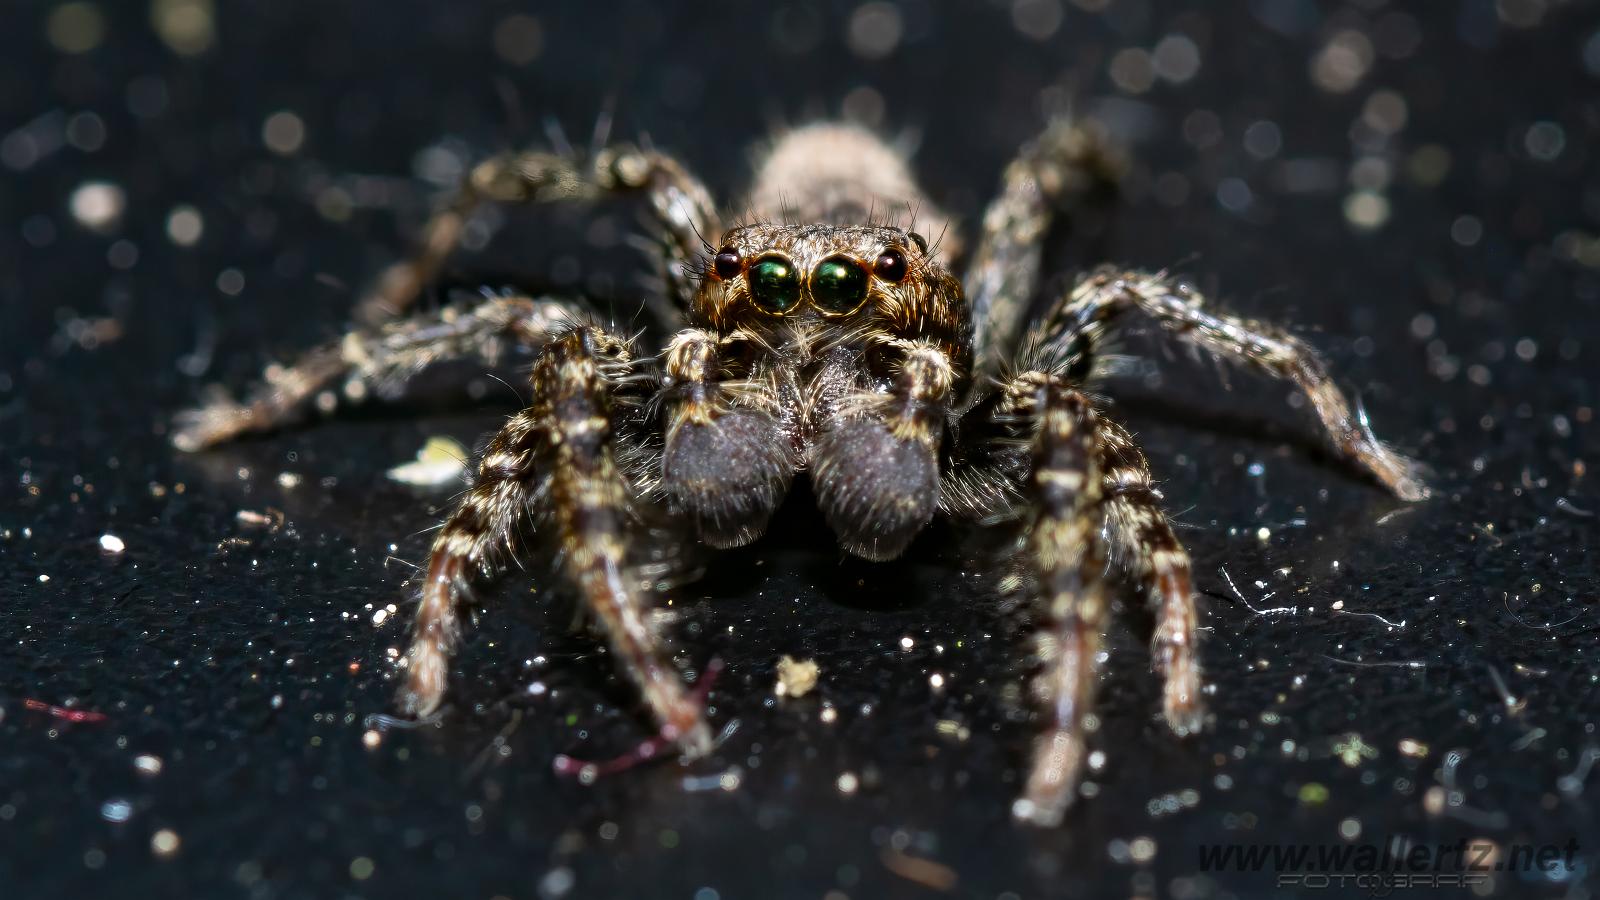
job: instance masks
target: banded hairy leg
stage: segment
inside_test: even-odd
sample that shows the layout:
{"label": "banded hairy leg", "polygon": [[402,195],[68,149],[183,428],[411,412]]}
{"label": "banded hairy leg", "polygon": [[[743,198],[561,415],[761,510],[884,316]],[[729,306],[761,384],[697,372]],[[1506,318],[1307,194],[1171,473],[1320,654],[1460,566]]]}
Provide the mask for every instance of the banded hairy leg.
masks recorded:
{"label": "banded hairy leg", "polygon": [[688,691],[666,653],[666,640],[649,606],[649,586],[629,561],[630,486],[615,462],[616,394],[635,364],[629,342],[596,326],[583,326],[548,344],[532,369],[530,404],[494,436],[480,462],[476,483],[435,538],[422,588],[401,702],[408,715],[426,716],[438,707],[445,692],[449,658],[459,638],[459,611],[474,578],[493,566],[508,547],[515,525],[530,511],[548,527],[560,550],[561,568],[600,627],[668,738],[694,754],[709,749],[710,735],[701,701]]}
{"label": "banded hairy leg", "polygon": [[459,247],[472,214],[486,202],[523,204],[594,199],[604,195],[643,194],[656,232],[651,236],[657,247],[656,263],[669,289],[662,295],[652,291],[645,299],[665,327],[677,327],[695,289],[694,273],[686,266],[699,255],[706,239],[721,232],[720,216],[710,191],[688,168],[670,155],[620,144],[597,152],[586,169],[568,155],[531,151],[498,155],[475,165],[458,191],[425,225],[418,249],[412,257],[389,265],[358,304],[356,319],[370,327],[406,313],[437,278],[448,257]]}

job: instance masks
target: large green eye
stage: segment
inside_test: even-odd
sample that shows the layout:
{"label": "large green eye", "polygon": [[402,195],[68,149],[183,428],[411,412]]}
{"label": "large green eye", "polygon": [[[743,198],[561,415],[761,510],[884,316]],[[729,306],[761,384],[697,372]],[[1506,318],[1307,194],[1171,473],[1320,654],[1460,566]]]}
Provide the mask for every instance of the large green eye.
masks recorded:
{"label": "large green eye", "polygon": [[852,260],[844,257],[831,257],[818,264],[812,275],[811,286],[812,295],[816,304],[824,313],[839,314],[849,313],[859,307],[866,298],[868,289],[868,277],[863,268]]}
{"label": "large green eye", "polygon": [[797,305],[800,295],[800,280],[793,264],[782,257],[766,257],[756,261],[748,268],[746,278],[751,299],[758,307],[770,313],[781,315],[791,310]]}

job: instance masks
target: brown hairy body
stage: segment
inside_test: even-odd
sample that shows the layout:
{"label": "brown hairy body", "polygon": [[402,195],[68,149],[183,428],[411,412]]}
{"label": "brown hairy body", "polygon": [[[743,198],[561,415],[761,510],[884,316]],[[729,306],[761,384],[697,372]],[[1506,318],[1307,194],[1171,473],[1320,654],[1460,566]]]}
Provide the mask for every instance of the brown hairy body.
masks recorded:
{"label": "brown hairy body", "polygon": [[[709,191],[671,156],[624,147],[599,150],[588,164],[544,152],[500,156],[476,167],[456,199],[430,222],[419,255],[386,271],[357,312],[364,326],[288,368],[272,368],[246,403],[217,402],[186,415],[173,441],[194,451],[371,393],[402,399],[421,372],[439,360],[468,359],[495,366],[512,346],[536,350],[529,407],[512,418],[482,452],[474,485],[438,533],[425,571],[400,702],[410,715],[429,716],[441,706],[470,584],[503,565],[518,524],[530,516],[559,552],[563,571],[660,725],[662,739],[698,756],[712,745],[701,696],[686,688],[652,604],[664,568],[646,512],[681,521],[710,548],[738,547],[760,536],[797,476],[804,472],[842,549],[870,560],[894,559],[937,514],[1015,533],[1006,587],[1021,594],[1036,637],[1033,685],[1041,728],[1015,815],[1034,824],[1056,824],[1078,792],[1106,600],[1105,561],[1126,570],[1156,612],[1152,660],[1165,683],[1163,714],[1180,736],[1203,726],[1197,614],[1188,558],[1172,531],[1147,462],[1130,435],[1084,392],[1106,337],[1129,318],[1154,321],[1169,337],[1298,386],[1339,451],[1404,500],[1427,494],[1408,462],[1375,440],[1306,345],[1273,327],[1208,310],[1203,297],[1163,274],[1098,270],[1082,278],[1034,320],[1025,315],[1041,283],[1040,250],[1052,223],[1113,186],[1121,162],[1091,126],[1053,124],[1011,163],[968,257],[949,218],[920,191],[903,156],[868,132],[848,125],[816,124],[778,138],[759,167],[743,223],[727,227]],[[585,198],[605,193],[640,194],[652,214],[663,289],[640,299],[674,333],[658,354],[591,320],[582,300],[491,295],[473,308],[410,314],[479,203]]]}

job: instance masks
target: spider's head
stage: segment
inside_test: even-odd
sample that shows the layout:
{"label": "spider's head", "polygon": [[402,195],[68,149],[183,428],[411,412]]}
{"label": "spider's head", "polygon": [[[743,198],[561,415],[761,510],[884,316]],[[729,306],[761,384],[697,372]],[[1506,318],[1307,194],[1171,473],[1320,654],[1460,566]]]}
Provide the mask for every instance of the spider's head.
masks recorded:
{"label": "spider's head", "polygon": [[759,224],[731,229],[705,264],[705,277],[695,303],[695,315],[720,330],[737,324],[761,329],[800,318],[841,325],[879,325],[903,337],[928,336],[958,340],[967,322],[966,305],[958,283],[936,260],[926,240],[918,233],[887,226],[793,225]]}

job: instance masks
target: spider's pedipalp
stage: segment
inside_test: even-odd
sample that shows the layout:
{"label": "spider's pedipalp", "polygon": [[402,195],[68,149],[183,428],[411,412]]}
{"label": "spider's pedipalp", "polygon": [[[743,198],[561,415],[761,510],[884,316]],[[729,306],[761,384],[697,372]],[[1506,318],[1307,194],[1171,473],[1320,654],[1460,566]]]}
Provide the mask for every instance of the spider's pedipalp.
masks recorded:
{"label": "spider's pedipalp", "polygon": [[931,520],[937,508],[939,496],[939,449],[955,373],[949,357],[932,341],[895,340],[887,345],[898,357],[889,392],[842,397],[834,417],[824,425],[813,448],[813,480],[818,505],[846,551],[870,560],[895,559]]}
{"label": "spider's pedipalp", "polygon": [[692,753],[704,752],[711,743],[701,704],[692,697],[664,652],[665,640],[628,553],[630,487],[615,463],[612,384],[607,372],[627,371],[631,354],[626,341],[596,326],[580,326],[549,344],[533,367],[531,407],[511,420],[491,442],[480,464],[478,481],[436,539],[419,610],[402,703],[409,711],[424,715],[437,706],[454,637],[460,584],[471,570],[485,566],[489,553],[505,545],[512,525],[536,496],[539,500],[538,516],[548,525],[559,547],[563,574],[577,587],[585,608],[593,615],[629,676],[634,680],[666,736]]}
{"label": "spider's pedipalp", "polygon": [[489,297],[469,310],[452,309],[415,316],[377,329],[352,331],[336,342],[313,349],[288,366],[269,366],[244,403],[222,398],[180,415],[171,442],[181,450],[195,451],[232,440],[244,434],[269,431],[291,424],[318,408],[328,411],[339,404],[375,395],[387,401],[404,400],[418,375],[439,363],[469,359],[491,369],[504,365],[515,350],[533,351],[583,314],[577,305],[563,300],[514,296]]}
{"label": "spider's pedipalp", "polygon": [[743,546],[761,535],[789,488],[796,466],[792,445],[774,413],[772,392],[760,389],[740,390],[721,381],[720,356],[726,341],[705,330],[687,329],[675,336],[664,356],[665,387],[662,397],[666,419],[664,449],[660,465],[662,490],[689,517],[705,542],[716,548]]}
{"label": "spider's pedipalp", "polygon": [[1032,683],[1034,696],[1044,713],[1045,727],[1036,742],[1023,794],[1012,807],[1015,816],[1034,825],[1056,826],[1075,798],[1086,757],[1085,720],[1092,704],[1106,598],[1097,533],[1101,489],[1096,441],[1098,417],[1087,397],[1056,376],[1036,371],[1019,374],[1006,388],[1009,411],[1030,421],[1032,468],[1028,488],[1031,507],[1022,536],[1021,550],[1033,593],[1032,612],[1040,665]]}

